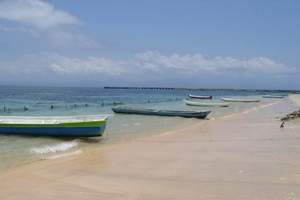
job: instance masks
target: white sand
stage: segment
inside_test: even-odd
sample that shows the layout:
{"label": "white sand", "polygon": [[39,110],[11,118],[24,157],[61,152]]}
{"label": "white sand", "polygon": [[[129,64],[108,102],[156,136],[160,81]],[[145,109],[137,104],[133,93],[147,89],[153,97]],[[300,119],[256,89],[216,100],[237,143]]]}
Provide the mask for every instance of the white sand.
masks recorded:
{"label": "white sand", "polygon": [[290,95],[289,97],[294,103],[300,107],[300,95]]}

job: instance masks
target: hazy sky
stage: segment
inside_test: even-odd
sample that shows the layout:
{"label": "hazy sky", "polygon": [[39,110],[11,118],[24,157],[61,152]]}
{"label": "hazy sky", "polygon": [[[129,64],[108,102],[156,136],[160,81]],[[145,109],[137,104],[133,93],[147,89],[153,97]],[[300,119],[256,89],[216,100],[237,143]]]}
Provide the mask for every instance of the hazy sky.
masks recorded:
{"label": "hazy sky", "polygon": [[0,84],[24,85],[83,86],[163,86],[209,88],[260,88],[283,89],[300,89],[300,1],[296,0],[189,0],[47,0],[0,0]]}

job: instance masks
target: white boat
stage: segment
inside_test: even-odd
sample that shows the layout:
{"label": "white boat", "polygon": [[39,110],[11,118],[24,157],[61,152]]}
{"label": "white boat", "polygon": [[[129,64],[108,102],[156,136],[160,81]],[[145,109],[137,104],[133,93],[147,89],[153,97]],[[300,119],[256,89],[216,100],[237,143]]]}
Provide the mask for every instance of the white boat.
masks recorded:
{"label": "white boat", "polygon": [[258,99],[250,99],[244,98],[246,99],[236,98],[221,98],[222,101],[229,102],[240,102],[247,103],[260,102],[260,100]]}
{"label": "white boat", "polygon": [[192,101],[185,99],[184,101],[186,105],[193,106],[211,107],[228,107],[229,105],[228,103],[220,102],[216,102],[200,101]]}
{"label": "white boat", "polygon": [[202,96],[189,94],[188,96],[189,98],[200,99],[211,99],[214,97],[210,96]]}

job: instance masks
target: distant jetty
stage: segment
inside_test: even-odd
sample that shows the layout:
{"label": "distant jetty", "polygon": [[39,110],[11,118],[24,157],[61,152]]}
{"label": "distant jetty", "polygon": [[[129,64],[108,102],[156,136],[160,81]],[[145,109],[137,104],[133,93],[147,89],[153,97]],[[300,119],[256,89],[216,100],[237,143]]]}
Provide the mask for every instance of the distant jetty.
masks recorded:
{"label": "distant jetty", "polygon": [[104,87],[104,89],[126,89],[141,90],[175,90],[180,88],[161,87]]}
{"label": "distant jetty", "polygon": [[222,91],[220,90],[227,91],[239,91],[244,92],[242,91],[248,92],[246,91],[253,92],[260,92],[263,94],[270,93],[268,92],[277,93],[283,93],[300,94],[300,91],[298,90],[276,90],[258,89],[238,89],[220,88],[186,88],[168,87],[137,87],[123,86],[125,87],[119,86],[107,86],[103,88],[106,89],[120,89],[129,90],[127,89],[136,90],[178,90],[201,91],[205,91],[209,90],[214,91]]}

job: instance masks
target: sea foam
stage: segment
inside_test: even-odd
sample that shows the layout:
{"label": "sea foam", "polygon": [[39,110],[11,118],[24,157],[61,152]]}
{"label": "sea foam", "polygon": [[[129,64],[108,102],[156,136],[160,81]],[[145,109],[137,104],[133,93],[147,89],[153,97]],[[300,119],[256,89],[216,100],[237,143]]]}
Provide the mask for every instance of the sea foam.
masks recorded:
{"label": "sea foam", "polygon": [[30,149],[30,152],[34,154],[41,154],[39,155],[51,153],[63,152],[73,148],[77,146],[78,146],[79,142],[78,140],[72,140],[74,141],[60,143],[58,144],[52,145],[48,145],[40,147],[35,147]]}
{"label": "sea foam", "polygon": [[77,151],[66,153],[60,154],[51,156],[46,158],[46,159],[50,159],[50,160],[62,158],[71,156],[78,155],[82,153],[82,150],[75,150]]}

